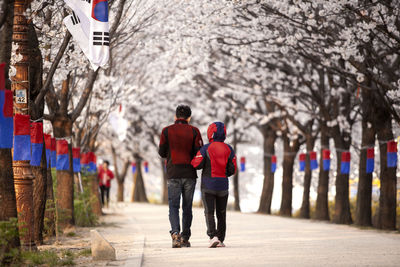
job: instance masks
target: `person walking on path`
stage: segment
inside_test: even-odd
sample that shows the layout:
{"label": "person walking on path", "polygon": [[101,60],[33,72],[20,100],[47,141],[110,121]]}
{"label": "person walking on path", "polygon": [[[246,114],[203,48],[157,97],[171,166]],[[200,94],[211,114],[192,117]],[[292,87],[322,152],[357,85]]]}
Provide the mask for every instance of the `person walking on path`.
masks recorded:
{"label": "person walking on path", "polygon": [[[190,230],[192,222],[192,205],[196,182],[197,175],[196,171],[191,164],[192,159],[203,144],[202,138],[199,129],[189,124],[191,117],[191,110],[189,106],[184,105],[180,105],[176,108],[175,123],[163,129],[161,134],[159,148],[159,155],[163,158],[167,158],[167,177],[169,212],[169,219],[171,227],[170,233],[172,238],[172,248],[186,247],[190,247],[189,241],[191,234]],[[180,201],[182,195],[182,231],[181,233],[180,221],[179,217]]]}
{"label": "person walking on path", "polygon": [[[225,125],[221,122],[215,122],[208,127],[207,134],[210,143],[202,147],[191,163],[194,168],[199,169],[203,169],[201,183],[202,199],[205,210],[205,216],[207,227],[207,234],[210,239],[209,248],[221,247],[225,247],[224,243],[226,230],[226,210],[229,191],[229,182],[228,177],[234,174],[237,169],[236,157],[233,148],[229,145],[224,143],[226,136],[226,130]],[[218,226],[216,227],[214,212],[216,212],[218,222]]]}
{"label": "person walking on path", "polygon": [[[102,205],[106,205],[108,208],[109,200],[109,195],[111,183],[110,183],[114,176],[113,172],[109,169],[109,161],[105,160],[103,163],[101,168],[99,168],[98,178],[99,180],[99,185],[101,193],[101,197]],[[105,196],[106,198],[106,203],[105,200]]]}

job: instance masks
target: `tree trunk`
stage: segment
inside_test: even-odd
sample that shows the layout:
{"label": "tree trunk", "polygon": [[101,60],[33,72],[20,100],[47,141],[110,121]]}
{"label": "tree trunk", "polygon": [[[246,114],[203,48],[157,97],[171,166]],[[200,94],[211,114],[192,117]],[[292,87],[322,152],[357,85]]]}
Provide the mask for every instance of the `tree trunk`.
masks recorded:
{"label": "tree trunk", "polygon": [[34,190],[33,194],[34,194],[33,198],[34,202],[34,236],[36,245],[42,245],[43,243],[44,216],[46,205],[47,180],[47,165],[45,153],[45,145],[43,142],[43,149],[41,162],[41,166],[32,166],[32,171],[35,177],[34,184],[33,183]]}
{"label": "tree trunk", "polygon": [[47,234],[51,235],[49,236],[54,236],[55,234],[55,204],[53,186],[53,180],[50,166],[48,166],[47,171],[47,176],[46,174],[47,179],[46,192],[46,197],[47,201],[46,202],[45,219],[45,223],[47,230]]}
{"label": "tree trunk", "polygon": [[[288,136],[283,136],[284,149],[283,166],[282,189],[282,196],[280,210],[280,215],[285,216],[292,216],[292,201],[293,179],[293,171],[296,154],[299,148],[298,141],[290,141]],[[296,142],[297,144],[290,145],[290,142]]]}
{"label": "tree trunk", "polygon": [[306,135],[306,143],[307,151],[306,160],[305,175],[304,173],[303,198],[302,203],[300,211],[300,217],[303,218],[309,219],[310,217],[310,191],[312,175],[311,164],[310,156],[310,152],[313,151],[315,140],[314,136],[313,138],[311,131],[310,133]]}
{"label": "tree trunk", "polygon": [[117,201],[120,202],[124,202],[124,181],[117,180],[118,187],[117,194]]}
{"label": "tree trunk", "polygon": [[317,194],[316,208],[315,215],[315,219],[320,220],[328,220],[328,222],[330,218],[329,213],[328,199],[329,183],[329,170],[324,171],[323,166],[323,157],[322,157],[324,149],[329,149],[329,143],[328,130],[325,124],[321,122],[321,130],[320,135],[321,133],[320,143],[321,143],[319,167],[319,176]]}
{"label": "tree trunk", "polygon": [[89,178],[89,184],[91,196],[91,206],[92,210],[95,215],[100,216],[103,214],[102,211],[102,207],[100,195],[99,190],[99,183],[97,174],[90,174],[88,178]]}
{"label": "tree trunk", "polygon": [[138,156],[135,156],[137,169],[136,169],[134,182],[134,186],[133,199],[132,197],[133,202],[148,202],[147,195],[146,197],[145,185],[143,179],[141,167],[142,163],[142,159]]}
{"label": "tree trunk", "polygon": [[274,174],[271,170],[271,158],[273,154],[274,156],[275,151],[274,146],[276,138],[275,132],[269,127],[264,129],[262,133],[263,135],[263,148],[264,154],[263,158],[264,174],[264,180],[263,185],[258,212],[261,213],[271,214],[271,206],[273,193],[274,183]]}
{"label": "tree trunk", "polygon": [[380,147],[380,193],[379,204],[378,223],[377,227],[381,229],[390,230],[394,230],[396,227],[396,199],[397,181],[396,172],[397,168],[387,168],[387,146],[386,141],[393,140],[392,123],[390,114],[386,111],[382,111],[377,114],[377,122],[376,127],[378,139],[381,142]]}
{"label": "tree trunk", "polygon": [[[17,212],[15,191],[13,174],[11,149],[0,149],[0,221],[7,221],[12,218],[17,218]],[[11,51],[14,7],[14,0],[9,0],[6,11],[7,17],[0,31],[0,62],[6,62],[5,73],[6,89],[10,89],[11,86],[9,82],[8,76],[9,64],[11,55]],[[11,249],[20,246],[20,241],[18,236],[15,236],[6,246],[3,251],[7,252]]]}
{"label": "tree trunk", "polygon": [[[239,187],[239,170],[237,170],[233,177],[233,181],[234,199],[234,210],[236,211],[240,211],[240,206]],[[236,154],[238,153],[237,146],[238,142],[237,141],[237,133],[235,129],[234,128],[233,137],[233,147]]]}
{"label": "tree trunk", "polygon": [[371,102],[372,100],[369,92],[365,92],[368,90],[363,90],[362,115],[362,138],[360,155],[359,168],[359,178],[357,194],[357,198],[355,220],[355,224],[362,226],[371,226],[372,224],[371,210],[372,190],[372,173],[366,174],[367,159],[367,148],[372,147],[373,149],[375,142],[375,130],[372,126],[373,120],[373,107],[375,103]]}
{"label": "tree trunk", "polygon": [[351,224],[352,220],[350,211],[349,190],[349,174],[341,174],[341,155],[343,148],[336,146],[337,166],[336,184],[335,207],[335,211],[334,215],[333,222],[339,224]]}
{"label": "tree trunk", "polygon": [[163,179],[162,184],[162,204],[168,204],[168,191],[167,180],[168,180],[166,171],[165,162],[164,164],[165,160],[164,159],[160,159],[162,171],[163,176],[162,179]]}

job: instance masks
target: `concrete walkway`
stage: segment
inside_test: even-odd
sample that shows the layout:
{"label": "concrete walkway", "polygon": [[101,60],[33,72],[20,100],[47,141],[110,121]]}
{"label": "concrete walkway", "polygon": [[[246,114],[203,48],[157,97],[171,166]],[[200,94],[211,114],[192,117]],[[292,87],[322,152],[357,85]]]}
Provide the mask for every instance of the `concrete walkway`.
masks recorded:
{"label": "concrete walkway", "polygon": [[[208,241],[202,209],[195,208],[192,230],[192,248],[172,249],[169,234],[168,207],[160,205],[140,204],[127,204],[119,210],[133,217],[135,227],[140,230],[132,229],[131,233],[139,231],[145,235],[143,266],[238,266],[396,266],[400,266],[400,233],[388,233],[372,230],[361,230],[354,227],[302,220],[254,214],[243,214],[235,212],[229,212],[227,217],[227,228],[226,248],[207,249]],[[140,240],[139,236],[136,240],[136,247]],[[136,254],[141,250],[135,249]],[[134,266],[129,263],[125,266]]]}

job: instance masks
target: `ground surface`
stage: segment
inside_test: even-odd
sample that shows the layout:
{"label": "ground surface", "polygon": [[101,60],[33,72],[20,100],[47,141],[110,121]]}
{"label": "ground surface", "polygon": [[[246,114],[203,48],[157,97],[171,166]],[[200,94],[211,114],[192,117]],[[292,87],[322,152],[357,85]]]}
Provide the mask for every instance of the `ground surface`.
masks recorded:
{"label": "ground surface", "polygon": [[[246,214],[235,212],[229,212],[227,218],[227,228],[226,248],[209,249],[203,212],[202,208],[194,208],[194,216],[192,229],[191,248],[172,249],[169,233],[168,206],[161,205],[118,203],[105,210],[107,215],[102,217],[102,226],[96,228],[115,248],[117,252],[117,261],[109,261],[93,262],[90,257],[81,257],[75,260],[78,266],[131,266],[159,267],[166,266],[188,266],[192,267],[201,266],[275,266],[400,266],[400,234],[396,232],[385,232],[374,230],[359,229],[354,227],[312,221],[253,214]],[[77,228],[77,236],[63,240],[61,245],[69,249],[81,249],[90,247],[89,228]]]}

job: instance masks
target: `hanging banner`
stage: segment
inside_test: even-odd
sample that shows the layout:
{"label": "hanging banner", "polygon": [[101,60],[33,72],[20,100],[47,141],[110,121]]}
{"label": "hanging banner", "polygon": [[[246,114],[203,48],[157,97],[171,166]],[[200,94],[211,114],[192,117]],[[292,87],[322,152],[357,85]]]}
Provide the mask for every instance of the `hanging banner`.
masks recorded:
{"label": "hanging banner", "polygon": [[148,173],[149,171],[149,164],[146,160],[144,163],[144,167],[145,173]]}
{"label": "hanging banner", "polygon": [[51,168],[56,168],[57,159],[56,152],[56,139],[52,137],[51,138],[51,158],[50,162],[51,164]]}
{"label": "hanging banner", "polygon": [[271,156],[271,172],[274,173],[276,172],[277,164],[277,159],[275,155]]}
{"label": "hanging banner", "polygon": [[56,141],[56,154],[57,158],[56,169],[59,171],[68,171],[70,166],[69,165],[69,159],[68,146],[68,142],[65,140],[61,139]]}
{"label": "hanging banner", "polygon": [[387,166],[388,168],[397,167],[397,151],[398,153],[397,146],[397,142],[393,140],[387,143]]}
{"label": "hanging banner", "polygon": [[31,137],[31,160],[30,162],[31,166],[39,166],[41,165],[41,161],[43,149],[43,123],[41,122],[32,122],[31,125],[31,133],[30,131]]}
{"label": "hanging banner", "polygon": [[89,154],[87,153],[82,153],[81,156],[81,170],[85,172],[87,172],[89,168]]}
{"label": "hanging banner", "polygon": [[367,152],[366,167],[366,174],[373,173],[374,169],[374,148],[367,148]]}
{"label": "hanging banner", "polygon": [[300,154],[299,155],[299,171],[303,172],[304,170],[305,172],[306,158],[306,154],[302,153]]}
{"label": "hanging banner", "polygon": [[322,151],[323,155],[323,170],[325,171],[329,171],[330,169],[330,150],[326,149],[325,149]]}
{"label": "hanging banner", "polygon": [[72,147],[73,161],[73,172],[76,173],[80,172],[81,170],[80,147],[74,147],[73,149]]}
{"label": "hanging banner", "polygon": [[342,152],[341,157],[341,174],[349,174],[350,172],[350,157],[351,159],[350,152],[348,151],[344,151],[346,152]]}
{"label": "hanging banner", "polygon": [[50,166],[51,152],[51,135],[49,134],[44,134],[44,138],[46,151],[46,156],[47,168],[51,167]]}
{"label": "hanging banner", "polygon": [[240,160],[240,171],[243,172],[245,171],[246,160],[245,157],[241,157]]}
{"label": "hanging banner", "polygon": [[88,152],[88,161],[89,159],[88,168],[88,172],[93,173],[95,173],[97,170],[97,158],[94,152]]}
{"label": "hanging banner", "polygon": [[30,123],[30,116],[21,114],[15,114],[14,119],[14,155],[13,159],[16,161],[31,160],[31,146]]}
{"label": "hanging banner", "polygon": [[[12,148],[13,142],[13,123],[14,125],[13,118],[13,94],[11,90],[3,90],[4,87],[0,87],[0,148]],[[0,68],[0,78],[5,75]]]}
{"label": "hanging banner", "polygon": [[136,171],[136,163],[134,162],[131,163],[132,173],[134,174]]}
{"label": "hanging banner", "polygon": [[310,166],[311,170],[313,170],[318,169],[317,154],[315,151],[311,151],[310,153],[309,151],[310,161]]}

